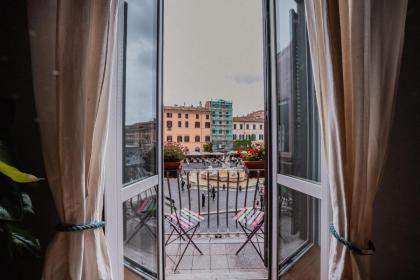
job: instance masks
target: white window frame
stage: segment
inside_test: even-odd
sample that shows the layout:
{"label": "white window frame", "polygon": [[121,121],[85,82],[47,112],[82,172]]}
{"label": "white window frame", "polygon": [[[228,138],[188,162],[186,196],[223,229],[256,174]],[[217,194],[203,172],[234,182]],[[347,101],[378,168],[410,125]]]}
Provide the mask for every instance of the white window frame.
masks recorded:
{"label": "white window frame", "polygon": [[[123,134],[123,72],[124,46],[123,42],[124,30],[124,0],[118,0],[118,21],[117,46],[116,55],[113,62],[115,71],[112,78],[109,113],[109,131],[106,152],[106,161],[104,205],[106,225],[105,230],[105,235],[107,239],[113,279],[124,279],[124,268],[123,223],[123,203],[130,198],[157,185],[158,189],[162,191],[163,181],[162,149],[163,129],[162,80],[163,42],[163,0],[157,0],[158,17],[157,64],[158,70],[157,93],[157,174],[127,185],[123,189],[123,176],[122,172],[123,156],[122,142]],[[163,193],[159,191],[158,196],[159,205],[157,213],[158,226],[157,235],[158,252],[157,267],[157,279],[164,279],[163,214]],[[139,275],[145,279],[156,279],[146,274],[139,273]]]}
{"label": "white window frame", "polygon": [[278,258],[277,254],[278,250],[279,219],[278,214],[278,184],[297,191],[320,200],[320,220],[319,224],[320,240],[320,279],[328,279],[328,263],[330,244],[330,235],[328,229],[328,225],[332,219],[332,209],[330,204],[327,171],[325,162],[322,136],[320,145],[321,167],[321,178],[320,182],[310,182],[303,179],[278,173],[278,168],[277,157],[278,153],[277,140],[277,126],[278,122],[277,115],[277,78],[276,53],[276,7],[275,0],[263,0],[263,13],[265,33],[265,42],[266,46],[264,48],[266,52],[264,58],[266,66],[266,91],[267,101],[269,108],[268,120],[270,124],[271,131],[269,130],[271,154],[275,156],[270,161],[269,165],[272,176],[269,179],[272,187],[271,192],[271,203],[272,207],[270,211],[272,216],[271,221],[272,225],[270,235],[271,240],[270,265],[270,279],[280,279]]}

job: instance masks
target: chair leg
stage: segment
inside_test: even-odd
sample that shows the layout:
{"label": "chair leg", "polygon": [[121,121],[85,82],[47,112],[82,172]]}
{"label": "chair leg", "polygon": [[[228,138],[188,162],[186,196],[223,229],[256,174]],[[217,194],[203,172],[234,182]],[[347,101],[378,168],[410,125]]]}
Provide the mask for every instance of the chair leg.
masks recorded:
{"label": "chair leg", "polygon": [[144,223],[142,219],[139,224],[138,223],[137,227],[127,240],[124,242],[125,244],[129,243],[134,236],[138,233],[143,226],[145,226],[145,221]]}
{"label": "chair leg", "polygon": [[193,234],[192,232],[191,238],[187,233],[186,231],[181,228],[184,232],[186,236],[194,247],[198,250],[201,255],[203,255],[202,251],[200,250],[196,244],[192,239],[196,231],[199,226],[199,224],[197,224],[194,229]]}
{"label": "chair leg", "polygon": [[[190,239],[188,235],[187,236],[189,240],[180,257],[177,264],[176,265],[174,269],[174,271],[176,271],[182,259],[183,258],[188,247],[192,241],[191,238]],[[197,229],[197,226],[196,226],[192,234],[193,237]],[[182,228],[181,229],[185,232]]]}
{"label": "chair leg", "polygon": [[256,227],[248,234],[248,233],[244,227],[241,223],[239,223],[242,229],[245,233],[247,235],[247,239],[239,249],[237,250],[236,255],[240,254],[239,253],[245,246],[248,242],[251,242],[252,245],[257,252],[260,257],[264,263],[264,260],[260,252],[256,247],[252,240],[251,240],[253,237],[258,231],[261,228],[262,224],[262,223]]}

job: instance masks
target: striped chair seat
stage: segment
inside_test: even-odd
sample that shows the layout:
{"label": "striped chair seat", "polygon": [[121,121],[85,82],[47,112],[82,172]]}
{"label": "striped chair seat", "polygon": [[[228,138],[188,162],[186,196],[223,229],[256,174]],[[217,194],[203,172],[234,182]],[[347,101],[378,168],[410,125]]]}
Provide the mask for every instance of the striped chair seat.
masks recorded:
{"label": "striped chair seat", "polygon": [[156,208],[156,198],[155,196],[144,199],[137,204],[136,212],[139,213],[150,212],[155,210]]}
{"label": "striped chair seat", "polygon": [[175,213],[176,212],[169,214],[165,214],[165,217],[170,221],[175,224],[176,224],[181,227],[186,231],[194,227],[199,223],[204,220],[204,217],[193,211],[189,209],[185,208],[184,208],[180,210],[179,210]]}
{"label": "striped chair seat", "polygon": [[263,222],[264,218],[264,212],[259,210],[259,209],[248,207],[250,208],[244,208],[239,211],[234,217],[234,221],[235,220],[244,225],[245,225],[250,228],[254,228],[256,227]]}

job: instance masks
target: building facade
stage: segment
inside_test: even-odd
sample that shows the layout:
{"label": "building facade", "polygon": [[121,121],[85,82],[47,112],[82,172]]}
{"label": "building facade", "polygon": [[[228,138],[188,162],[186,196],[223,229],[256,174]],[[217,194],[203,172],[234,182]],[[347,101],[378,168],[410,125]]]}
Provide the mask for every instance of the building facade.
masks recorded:
{"label": "building facade", "polygon": [[233,119],[233,141],[242,140],[249,140],[253,142],[264,142],[264,122],[265,118],[263,109],[249,114],[248,115],[235,117]]}
{"label": "building facade", "polygon": [[225,152],[233,150],[233,118],[232,101],[217,99],[217,100],[206,101],[206,108],[210,109],[211,115],[211,133],[213,152]]}
{"label": "building facade", "polygon": [[204,149],[204,144],[211,142],[211,113],[209,108],[202,106],[181,106],[175,105],[173,106],[164,106],[164,114],[163,118],[164,122],[164,141],[180,143],[187,148],[189,152],[202,152]]}

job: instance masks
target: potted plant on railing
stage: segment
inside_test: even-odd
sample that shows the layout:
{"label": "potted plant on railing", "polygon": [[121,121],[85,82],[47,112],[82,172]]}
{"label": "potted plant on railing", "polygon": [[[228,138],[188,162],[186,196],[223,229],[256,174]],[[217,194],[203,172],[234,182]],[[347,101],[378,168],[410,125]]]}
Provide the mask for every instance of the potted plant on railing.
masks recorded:
{"label": "potted plant on railing", "polygon": [[168,171],[173,171],[170,173],[179,169],[181,161],[185,158],[186,150],[187,149],[180,144],[178,143],[168,142],[164,144],[164,168],[165,172]]}
{"label": "potted plant on railing", "polygon": [[[263,171],[265,168],[265,149],[263,145],[261,144],[253,144],[251,148],[243,150],[239,149],[237,152],[243,163],[246,168],[252,170],[262,170],[261,175],[262,177]],[[250,174],[255,176],[256,172],[252,172],[252,174]]]}

